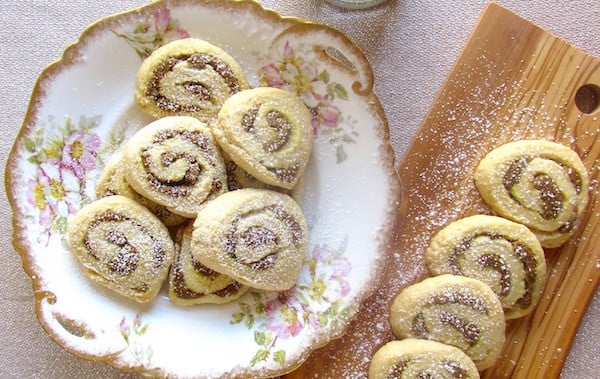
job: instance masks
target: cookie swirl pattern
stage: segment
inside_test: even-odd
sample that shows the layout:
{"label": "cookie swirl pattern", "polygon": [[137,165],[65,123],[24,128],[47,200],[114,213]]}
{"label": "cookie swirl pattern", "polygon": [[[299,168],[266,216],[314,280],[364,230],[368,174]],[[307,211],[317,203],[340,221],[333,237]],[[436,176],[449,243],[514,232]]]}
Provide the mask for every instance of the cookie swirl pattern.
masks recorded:
{"label": "cookie swirl pattern", "polygon": [[248,287],[243,285],[227,276],[214,271],[203,265],[192,257],[190,241],[191,242],[193,227],[193,223],[189,223],[188,225],[178,231],[176,238],[175,251],[175,259],[170,271],[169,282],[169,297],[172,302],[179,305],[189,305],[209,303],[225,303],[237,299],[247,291]]}
{"label": "cookie swirl pattern", "polygon": [[474,175],[475,183],[484,200],[499,215],[528,226],[536,235],[544,247],[557,247],[564,243],[573,233],[588,202],[588,189],[589,181],[586,169],[578,155],[567,147],[550,141],[534,140],[522,140],[505,144],[493,150],[484,157],[476,168]]}
{"label": "cookie swirl pattern", "polygon": [[232,96],[226,101],[218,115],[218,121],[213,128],[214,134],[220,146],[237,165],[255,178],[267,184],[291,190],[303,174],[312,149],[313,133],[310,113],[302,101],[295,94],[279,89],[262,87],[240,92]]}
{"label": "cookie swirl pattern", "polygon": [[373,356],[369,368],[368,379],[401,379],[424,378],[442,378],[475,379],[480,377],[477,368],[471,359],[461,350],[453,346],[430,340],[409,338],[402,340],[390,341],[378,349]]}
{"label": "cookie swirl pattern", "polygon": [[290,196],[269,190],[253,189],[241,189],[224,194],[210,203],[200,211],[194,225],[192,241],[192,254],[197,261],[216,271],[227,275],[244,284],[254,288],[269,290],[285,290],[291,288],[296,282],[299,272],[307,251],[307,226],[300,208]]}
{"label": "cookie swirl pattern", "polygon": [[116,195],[100,199],[82,208],[69,223],[69,244],[71,249],[83,265],[87,276],[102,285],[128,298],[141,302],[152,300],[158,293],[168,274],[169,267],[173,259],[174,245],[167,229],[160,220],[144,207],[127,197]]}
{"label": "cookie swirl pattern", "polygon": [[291,191],[278,187],[267,184],[255,178],[245,171],[232,160],[225,155],[224,158],[228,180],[228,188],[230,191],[244,188],[256,188],[272,190],[289,194]]}
{"label": "cookie swirl pattern", "polygon": [[107,163],[102,172],[96,187],[96,197],[99,198],[115,195],[122,195],[130,198],[149,209],[153,213],[167,226],[173,226],[182,224],[187,219],[170,211],[164,206],[156,203],[142,196],[133,190],[133,189],[128,183],[125,176],[125,165],[122,159],[122,152],[114,154]]}
{"label": "cookie swirl pattern", "polygon": [[425,253],[425,258],[428,269],[433,275],[450,274],[468,276],[482,281],[492,288],[501,301],[507,320],[528,314],[536,305],[542,292],[546,275],[546,263],[543,249],[535,235],[525,226],[499,217],[483,215],[475,215],[452,222],[435,235]]}
{"label": "cookie swirl pattern", "polygon": [[183,116],[164,117],[151,123],[136,133],[127,143],[124,148],[124,160],[127,166],[126,171],[127,182],[140,194],[157,203],[165,206],[171,211],[184,217],[195,218],[198,211],[208,201],[227,191],[227,180],[224,161],[208,127],[203,123],[191,117]]}
{"label": "cookie swirl pattern", "polygon": [[399,338],[417,338],[434,340],[460,348],[471,358],[479,370],[491,367],[498,357],[505,338],[505,321],[501,304],[498,298],[487,285],[477,279],[446,274],[426,279],[403,289],[393,300],[390,311],[390,321],[393,333]]}
{"label": "cookie swirl pattern", "polygon": [[151,115],[156,118],[179,115],[185,115],[192,116],[204,121],[209,121],[215,118],[224,101],[233,94],[248,88],[248,84],[240,67],[234,58],[218,47],[200,39],[188,38],[171,42],[154,51],[142,64],[137,76],[135,99],[140,106]]}

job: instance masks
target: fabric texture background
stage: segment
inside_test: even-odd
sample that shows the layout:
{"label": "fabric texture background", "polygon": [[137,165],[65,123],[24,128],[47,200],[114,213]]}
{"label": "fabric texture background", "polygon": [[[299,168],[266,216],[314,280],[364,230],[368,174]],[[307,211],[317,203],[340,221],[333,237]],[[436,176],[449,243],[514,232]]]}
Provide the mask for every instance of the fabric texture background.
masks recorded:
{"label": "fabric texture background", "polygon": [[[388,118],[392,143],[398,160],[402,157],[485,6],[486,0],[389,0],[379,7],[367,10],[352,11],[340,9],[321,0],[262,0],[262,5],[286,16],[294,16],[331,26],[345,33],[368,57],[375,75],[375,89],[385,109]],[[0,70],[3,83],[0,87],[0,149],[3,176],[7,157],[22,123],[35,81],[45,66],[59,58],[66,47],[78,38],[84,29],[99,18],[147,4],[148,0],[53,0],[4,0],[0,9],[0,52],[2,63]],[[21,259],[12,246],[12,214],[5,194],[0,199],[2,261],[0,274],[0,378],[134,378],[134,374],[124,373],[107,365],[86,361],[66,352],[46,334],[36,318],[31,280],[21,267]],[[597,0],[560,1],[556,0],[504,0],[498,2],[538,25],[596,57],[600,57],[600,40],[597,35],[600,24],[600,8]],[[596,378],[600,367],[600,297],[597,292],[589,307],[563,371],[562,378]]]}

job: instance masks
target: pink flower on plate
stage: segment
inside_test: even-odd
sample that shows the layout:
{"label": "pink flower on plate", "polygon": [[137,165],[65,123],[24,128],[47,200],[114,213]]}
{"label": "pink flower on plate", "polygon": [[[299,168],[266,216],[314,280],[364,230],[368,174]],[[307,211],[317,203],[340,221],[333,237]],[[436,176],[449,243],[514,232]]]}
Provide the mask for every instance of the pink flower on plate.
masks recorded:
{"label": "pink flower on plate", "polygon": [[316,108],[316,112],[313,113],[317,123],[329,127],[337,127],[339,123],[341,118],[341,114],[340,109],[336,107],[329,104],[321,104]]}
{"label": "pink flower on plate", "polygon": [[304,327],[302,316],[303,312],[300,305],[296,302],[290,302],[290,299],[296,299],[283,293],[272,299],[265,304],[266,322],[267,328],[275,333],[279,337],[283,339],[296,336],[301,332]]}
{"label": "pink flower on plate", "polygon": [[155,50],[161,46],[172,41],[190,37],[190,34],[184,29],[178,26],[176,22],[172,19],[170,11],[165,5],[156,9],[150,18],[135,25],[131,31],[114,32],[117,36],[124,39],[135,51],[143,60]]}
{"label": "pink flower on plate", "polygon": [[272,87],[283,89],[287,89],[286,83],[282,78],[281,72],[279,68],[274,64],[270,64],[265,66],[261,68],[261,78],[267,86]]}
{"label": "pink flower on plate", "polygon": [[330,278],[338,284],[340,292],[340,296],[344,297],[347,296],[350,291],[350,287],[349,282],[345,279],[351,270],[351,265],[348,260],[344,259],[339,259],[334,262],[334,271]]}
{"label": "pink flower on plate", "polygon": [[28,181],[28,201],[39,213],[38,220],[39,224],[46,228],[51,224],[53,217],[53,208],[47,197],[49,183],[43,178],[36,176],[35,178]]}
{"label": "pink flower on plate", "polygon": [[75,130],[65,138],[64,143],[61,167],[68,169],[79,179],[83,179],[87,171],[95,168],[97,161],[96,157],[101,147],[101,139],[94,133],[87,133],[81,130]]}
{"label": "pink flower on plate", "polygon": [[125,316],[123,316],[119,325],[120,331],[125,340],[128,340],[130,333],[130,329],[129,325]]}
{"label": "pink flower on plate", "polygon": [[[319,77],[318,67],[299,56],[296,56],[294,50],[288,41],[284,47],[283,59],[278,68],[281,81],[285,83],[288,90],[295,92],[305,103],[310,109],[318,106],[320,102],[328,99],[327,87],[327,83]],[[269,73],[272,80],[274,72]]]}
{"label": "pink flower on plate", "polygon": [[181,28],[175,27],[171,21],[171,17],[170,10],[166,7],[160,7],[153,15],[154,27],[155,31],[158,35],[162,36],[162,42],[163,44],[179,39],[187,38],[190,36],[188,32]]}
{"label": "pink flower on plate", "polygon": [[170,10],[166,7],[160,7],[154,12],[153,16],[154,24],[154,28],[156,33],[164,33],[169,28],[171,21]]}
{"label": "pink flower on plate", "polygon": [[313,257],[315,263],[313,277],[313,283],[323,282],[322,296],[333,296],[334,298],[345,297],[350,291],[350,287],[349,283],[346,279],[352,268],[350,262],[343,256],[338,256],[338,252],[332,250],[324,245],[318,244],[314,246]]}
{"label": "pink flower on plate", "polygon": [[72,207],[69,201],[69,195],[68,191],[64,186],[59,174],[54,166],[46,164],[41,164],[36,170],[36,176],[28,181],[28,201],[39,213],[38,222],[44,227],[49,227],[58,213],[63,212],[67,213]]}
{"label": "pink flower on plate", "polygon": [[331,82],[329,78],[329,74],[326,70],[320,71],[317,64],[309,61],[297,53],[288,40],[284,46],[282,56],[280,61],[263,66],[259,71],[260,82],[264,85],[287,90],[299,96],[311,111],[313,128],[316,134],[320,126],[335,128],[339,126],[341,119],[340,109],[332,103],[336,96],[347,100],[347,93],[340,84]]}

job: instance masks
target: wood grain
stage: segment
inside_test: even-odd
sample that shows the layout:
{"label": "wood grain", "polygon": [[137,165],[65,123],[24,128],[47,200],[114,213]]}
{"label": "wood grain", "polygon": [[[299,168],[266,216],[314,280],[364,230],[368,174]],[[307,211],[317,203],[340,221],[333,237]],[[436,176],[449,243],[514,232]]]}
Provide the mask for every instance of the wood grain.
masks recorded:
{"label": "wood grain", "polygon": [[[474,167],[488,151],[506,142],[521,139],[547,139],[569,146],[580,155],[590,174],[590,202],[575,235],[561,248],[546,250],[549,276],[542,299],[533,314],[507,322],[507,338],[501,357],[495,366],[482,373],[483,378],[555,378],[559,376],[578,327],[600,279],[600,190],[599,186],[600,130],[600,61],[492,2],[485,10],[398,168],[403,187],[403,199],[398,211],[395,246],[391,246],[387,269],[380,287],[362,306],[359,314],[343,337],[314,352],[304,364],[285,378],[365,378],[371,356],[378,347],[393,338],[388,321],[388,308],[393,297],[405,286],[428,276],[422,256],[433,234],[450,222],[467,215],[491,212],[479,195],[472,179]],[[582,112],[575,103],[575,94],[584,85],[588,89]]]}

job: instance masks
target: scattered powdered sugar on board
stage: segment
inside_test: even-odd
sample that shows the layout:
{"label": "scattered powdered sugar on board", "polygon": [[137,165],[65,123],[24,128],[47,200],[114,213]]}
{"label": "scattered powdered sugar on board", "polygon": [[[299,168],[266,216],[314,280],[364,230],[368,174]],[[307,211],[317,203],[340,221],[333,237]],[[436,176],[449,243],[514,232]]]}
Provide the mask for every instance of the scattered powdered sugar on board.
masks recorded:
{"label": "scattered powdered sugar on board", "polygon": [[343,344],[344,348],[351,348],[343,354],[354,357],[353,361],[343,360],[337,364],[339,372],[348,377],[365,378],[371,357],[378,348],[395,337],[391,333],[389,325],[389,305],[397,293],[403,288],[427,276],[423,255],[433,235],[452,221],[471,214],[490,214],[490,210],[483,202],[473,182],[474,169],[486,153],[505,142],[522,139],[550,139],[561,140],[573,138],[565,115],[566,99],[547,99],[544,93],[528,87],[527,79],[521,79],[488,58],[485,52],[477,58],[477,65],[464,65],[451,79],[439,97],[443,100],[428,116],[430,128],[418,134],[406,162],[417,166],[404,168],[409,172],[408,180],[404,181],[407,212],[401,226],[396,249],[390,255],[388,265],[389,269],[379,291],[365,303],[358,320],[351,324],[352,338],[359,342]]}
{"label": "scattered powdered sugar on board", "polygon": [[[589,116],[574,116],[571,89],[565,90],[570,84],[559,76],[567,61],[556,58],[554,41],[537,46],[528,43],[519,51],[506,51],[506,47],[499,48],[495,43],[488,45],[496,50],[487,50],[487,43],[498,38],[494,35],[485,34],[490,40],[474,38],[454,67],[401,164],[399,168],[404,198],[399,214],[398,235],[394,247],[390,249],[385,276],[378,291],[364,303],[357,319],[351,324],[347,334],[324,349],[315,353],[317,365],[311,359],[311,366],[320,372],[320,377],[331,377],[332,372],[338,377],[365,378],[370,359],[376,350],[394,337],[390,330],[388,309],[392,300],[401,289],[428,276],[423,255],[433,235],[452,221],[468,215],[492,213],[479,194],[473,180],[473,172],[480,160],[491,150],[507,142],[525,139],[551,140],[571,147],[584,157],[597,145],[597,121],[594,116],[595,129],[578,122],[589,121]],[[598,162],[589,162],[585,165],[593,168],[590,195],[598,197]],[[517,362],[510,351],[505,349],[503,365],[522,366],[522,362]],[[531,31],[511,30],[520,39],[529,40]],[[553,272],[566,268],[550,268]],[[524,341],[520,340],[513,340],[515,345]],[[321,370],[320,363],[328,367]]]}

